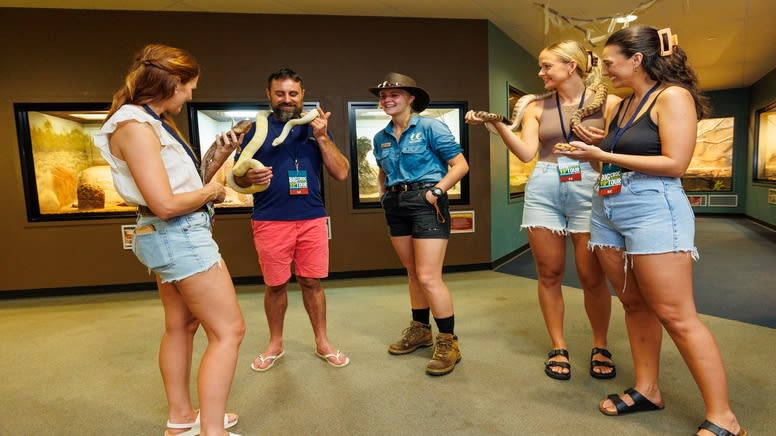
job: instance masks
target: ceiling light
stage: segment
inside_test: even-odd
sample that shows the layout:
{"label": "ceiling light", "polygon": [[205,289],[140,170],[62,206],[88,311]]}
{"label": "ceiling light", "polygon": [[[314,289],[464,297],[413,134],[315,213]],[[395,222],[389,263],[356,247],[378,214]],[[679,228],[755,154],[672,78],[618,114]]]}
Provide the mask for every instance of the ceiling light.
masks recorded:
{"label": "ceiling light", "polygon": [[639,17],[636,15],[628,14],[630,15],[614,17],[616,18],[613,20],[617,23],[621,24],[625,24],[630,23],[634,21]]}

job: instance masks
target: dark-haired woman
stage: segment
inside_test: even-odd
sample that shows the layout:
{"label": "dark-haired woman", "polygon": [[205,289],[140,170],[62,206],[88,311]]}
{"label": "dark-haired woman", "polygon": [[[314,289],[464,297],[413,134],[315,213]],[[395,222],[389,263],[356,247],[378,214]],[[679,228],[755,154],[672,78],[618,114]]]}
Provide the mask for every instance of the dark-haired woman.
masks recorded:
{"label": "dark-haired woman", "polygon": [[[177,48],[154,44],[145,47],[134,60],[123,86],[116,93],[107,119],[95,137],[95,142],[110,165],[116,189],[126,202],[139,206],[133,249],[141,263],[154,272],[165,314],[165,328],[159,352],[159,364],[169,408],[166,435],[222,435],[237,422],[238,416],[224,413],[236,365],[238,349],[244,334],[244,323],[230,276],[211,233],[211,203],[224,200],[224,186],[202,180],[195,155],[181,135],[169,115],[180,113],[183,105],[191,99],[198,80],[199,66],[190,55]],[[189,390],[194,335],[201,323],[207,335],[208,343],[199,366],[197,378],[200,410],[194,408]],[[222,163],[239,143],[232,133],[221,137],[214,159]]]}
{"label": "dark-haired woman", "polygon": [[696,75],[687,62],[687,57],[668,29],[658,30],[645,26],[634,26],[617,31],[609,38],[603,51],[604,74],[611,78],[614,86],[631,88],[634,94],[622,102],[609,121],[608,135],[598,147],[572,142],[579,150],[558,153],[602,162],[601,176],[594,196],[590,243],[623,304],[636,376],[635,386],[601,401],[598,409],[608,416],[663,409],[664,403],[658,380],[662,327],[666,330],[677,347],[701,391],[706,408],[705,421],[698,427],[700,435],[715,434],[725,436],[745,434],[729,405],[727,382],[720,351],[711,333],[698,317],[693,297],[692,262],[698,256],[694,241],[694,216],[680,181],[690,162],[696,140],[697,120],[707,114],[706,102],[699,93]]}

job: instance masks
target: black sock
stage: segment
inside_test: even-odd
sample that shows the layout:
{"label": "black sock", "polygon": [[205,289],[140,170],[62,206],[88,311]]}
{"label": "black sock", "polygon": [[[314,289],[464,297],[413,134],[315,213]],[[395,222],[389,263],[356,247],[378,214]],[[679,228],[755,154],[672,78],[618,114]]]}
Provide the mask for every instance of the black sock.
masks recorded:
{"label": "black sock", "polygon": [[412,320],[421,323],[425,325],[430,326],[430,308],[425,308],[421,309],[412,309]]}
{"label": "black sock", "polygon": [[434,318],[437,326],[440,333],[454,334],[454,326],[455,322],[454,315],[449,316],[451,317],[443,318]]}

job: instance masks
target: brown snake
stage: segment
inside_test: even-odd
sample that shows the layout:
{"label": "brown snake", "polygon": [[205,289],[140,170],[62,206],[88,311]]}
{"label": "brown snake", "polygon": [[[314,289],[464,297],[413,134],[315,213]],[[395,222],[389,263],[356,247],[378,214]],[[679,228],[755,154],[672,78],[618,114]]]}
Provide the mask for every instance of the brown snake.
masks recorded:
{"label": "brown snake", "polygon": [[[203,180],[207,180],[208,170],[213,162],[214,160],[217,147],[217,141],[214,141],[205,154],[202,159],[201,169],[200,169]],[[249,119],[245,119],[236,123],[231,129],[237,136],[248,132],[252,126],[253,121]],[[212,172],[216,172],[220,166],[218,164],[218,168]]]}
{"label": "brown snake", "polygon": [[[486,122],[485,126],[493,133],[497,133],[493,127],[487,123],[501,122],[508,125],[510,130],[517,132],[520,128],[525,109],[529,103],[538,100],[542,100],[554,95],[556,91],[552,91],[540,95],[534,94],[529,94],[521,97],[515,105],[512,114],[511,120],[501,115],[484,111],[475,111],[474,115],[478,118]],[[590,103],[579,109],[573,114],[570,120],[570,128],[572,128],[580,123],[583,118],[596,112],[606,101],[608,94],[608,87],[602,83],[589,86],[595,93],[594,97]]]}

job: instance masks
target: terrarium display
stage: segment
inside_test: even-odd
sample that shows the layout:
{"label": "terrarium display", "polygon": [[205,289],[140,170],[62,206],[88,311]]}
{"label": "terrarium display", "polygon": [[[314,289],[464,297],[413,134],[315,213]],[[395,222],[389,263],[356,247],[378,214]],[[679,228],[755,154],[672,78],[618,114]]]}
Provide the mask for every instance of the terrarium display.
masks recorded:
{"label": "terrarium display", "polygon": [[757,124],[757,132],[755,150],[755,181],[771,183],[776,182],[776,104],[771,106],[757,112],[756,122]]}
{"label": "terrarium display", "polygon": [[[354,207],[358,208],[379,207],[378,167],[373,151],[372,141],[376,133],[385,128],[391,119],[384,111],[376,107],[376,103],[349,103],[351,148],[351,171]],[[462,122],[465,111],[465,104],[456,102],[433,102],[419,115],[426,117],[438,119],[446,124],[457,141],[462,147],[466,157],[467,151],[465,129],[466,125]],[[448,196],[452,204],[464,204],[468,202],[467,177],[448,190]]]}
{"label": "terrarium display", "polygon": [[[255,120],[259,113],[266,117],[269,110],[268,102],[256,103],[200,103],[194,102],[188,104],[188,110],[191,144],[200,151],[200,156],[204,156],[215,140],[217,134],[228,130],[238,122],[242,120]],[[228,186],[226,179],[226,171],[231,171],[234,165],[234,153],[213,177],[213,180],[219,181],[225,188],[226,196],[225,200],[216,206],[220,213],[241,213],[251,210],[253,203],[253,195],[240,193]],[[304,113],[318,108],[319,102],[304,102]]]}
{"label": "terrarium display", "polygon": [[733,171],[733,151],[734,117],[703,119],[697,124],[697,137],[694,152],[689,166],[685,174],[682,178],[682,183],[685,190],[689,192],[726,191],[732,191]]}
{"label": "terrarium display", "polygon": [[99,129],[107,111],[93,109],[107,105],[53,105],[34,104],[30,105],[17,105],[17,131],[19,138],[27,201],[28,217],[31,221],[101,217],[107,215],[134,213],[135,207],[126,204],[114,189],[110,168],[92,141],[92,133]]}

